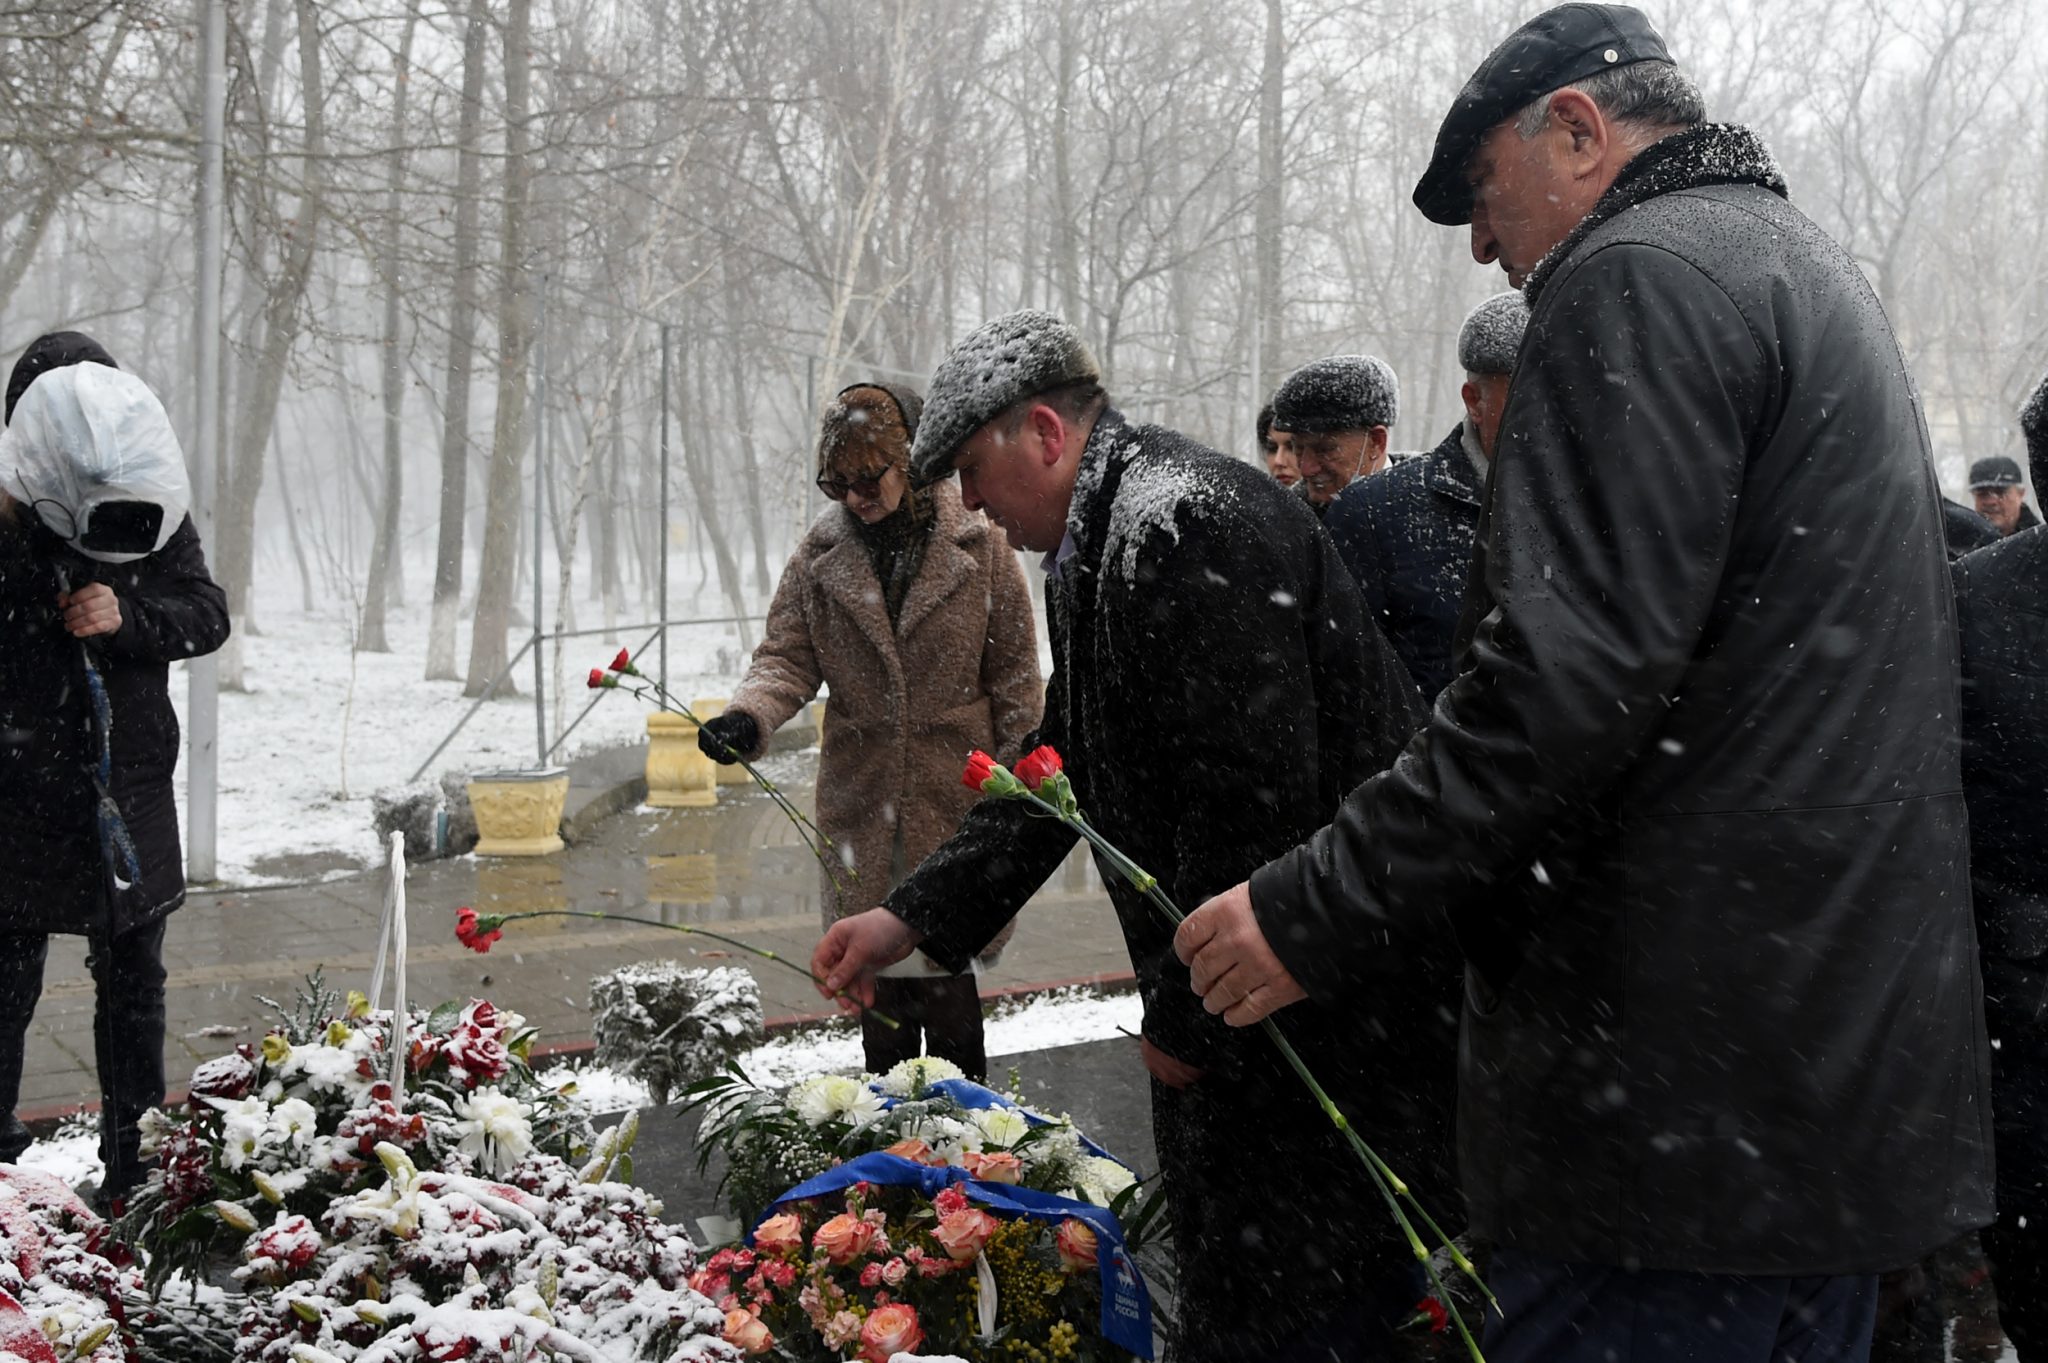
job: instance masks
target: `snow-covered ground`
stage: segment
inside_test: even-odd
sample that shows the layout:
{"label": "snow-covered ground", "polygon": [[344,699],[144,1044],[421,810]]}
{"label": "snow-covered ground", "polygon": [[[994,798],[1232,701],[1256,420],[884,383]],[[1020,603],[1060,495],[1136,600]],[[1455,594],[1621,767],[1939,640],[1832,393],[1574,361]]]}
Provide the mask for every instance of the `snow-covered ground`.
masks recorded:
{"label": "snow-covered ground", "polygon": [[[1136,993],[1103,994],[1075,988],[999,1004],[986,1026],[987,1053],[992,1060],[1025,1052],[1107,1039],[1140,1029],[1142,1009]],[[863,1061],[858,1027],[836,1024],[779,1035],[741,1057],[742,1068],[755,1083],[777,1087],[825,1071],[859,1071]],[[53,1136],[34,1143],[20,1164],[54,1173],[74,1186],[100,1177],[96,1116],[83,1114],[66,1119]],[[650,1101],[644,1084],[581,1060],[543,1070],[542,1077],[560,1087],[574,1083],[576,1096],[597,1112],[616,1112],[644,1106]]]}
{"label": "snow-covered ground", "polygon": [[[394,651],[380,655],[354,651],[355,605],[346,598],[326,598],[311,616],[302,614],[296,579],[271,575],[258,594],[257,622],[263,633],[242,639],[249,692],[220,695],[218,866],[221,881],[233,887],[285,882],[382,862],[372,827],[372,793],[404,784],[471,705],[458,682],[424,681],[429,608],[426,564],[410,565],[411,605],[390,612],[386,633]],[[513,674],[520,697],[484,704],[427,774],[535,764],[537,746],[531,659]],[[671,632],[670,685],[684,699],[728,694],[745,657],[733,626],[701,626]],[[562,688],[548,678],[549,738],[559,733],[557,690],[572,721],[593,696],[583,681],[591,667],[608,662],[623,642],[639,649],[648,630],[569,641],[564,647]],[[619,693],[607,693],[552,760],[558,764],[581,752],[644,738],[645,705]],[[721,597],[677,591],[670,600],[671,619],[706,618],[730,614]],[[173,669],[171,693],[183,724],[189,685],[183,667]],[[604,623],[599,606],[579,601],[581,628]],[[458,637],[457,666],[466,667],[470,632],[465,618]],[[178,792],[181,809],[189,809],[181,754]],[[293,864],[287,858],[320,854],[322,865]],[[509,648],[517,650],[524,631],[514,628]],[[644,618],[629,607],[622,624]]]}

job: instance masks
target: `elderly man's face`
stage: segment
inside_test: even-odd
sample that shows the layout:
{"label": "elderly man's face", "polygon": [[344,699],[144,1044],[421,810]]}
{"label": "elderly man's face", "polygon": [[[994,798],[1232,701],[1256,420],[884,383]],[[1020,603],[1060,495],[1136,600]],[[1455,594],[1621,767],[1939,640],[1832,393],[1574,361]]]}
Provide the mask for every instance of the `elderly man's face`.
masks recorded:
{"label": "elderly man's face", "polygon": [[1466,174],[1474,192],[1470,230],[1473,257],[1481,264],[1498,263],[1518,289],[1537,263],[1587,215],[1629,156],[1631,150],[1614,141],[1601,113],[1583,93],[1568,89],[1554,93],[1544,127],[1534,138],[1523,139],[1511,118],[1492,128],[1473,155]]}
{"label": "elderly man's face", "polygon": [[2017,532],[2024,500],[2024,490],[2017,486],[1973,488],[1973,495],[1977,511],[1996,528],[2002,536],[2009,536]]}
{"label": "elderly man's face", "polygon": [[1389,435],[1387,426],[1376,426],[1369,429],[1310,433],[1274,433],[1285,439],[1305,485],[1310,502],[1326,506],[1352,482],[1384,466]]}

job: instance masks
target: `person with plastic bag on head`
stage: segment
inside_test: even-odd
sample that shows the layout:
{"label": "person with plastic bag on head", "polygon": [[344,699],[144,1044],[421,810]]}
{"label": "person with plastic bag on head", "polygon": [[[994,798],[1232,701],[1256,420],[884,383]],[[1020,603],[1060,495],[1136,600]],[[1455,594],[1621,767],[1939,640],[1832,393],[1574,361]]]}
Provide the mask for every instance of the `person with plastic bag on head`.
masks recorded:
{"label": "person with plastic bag on head", "polygon": [[185,898],[174,782],[180,734],[168,691],[168,664],[217,650],[230,631],[225,596],[209,575],[198,535],[185,511],[190,497],[183,455],[161,403],[142,380],[120,370],[102,347],[79,333],[54,333],[34,341],[9,376],[0,444],[0,809],[7,811],[0,827],[0,1162],[16,1161],[31,1140],[17,1113],[28,1026],[41,992],[49,933],[84,934],[96,990],[94,1039],[102,1102],[102,1204],[110,1206],[141,1178],[138,1119],[164,1098],[165,973],[161,957],[167,917]]}

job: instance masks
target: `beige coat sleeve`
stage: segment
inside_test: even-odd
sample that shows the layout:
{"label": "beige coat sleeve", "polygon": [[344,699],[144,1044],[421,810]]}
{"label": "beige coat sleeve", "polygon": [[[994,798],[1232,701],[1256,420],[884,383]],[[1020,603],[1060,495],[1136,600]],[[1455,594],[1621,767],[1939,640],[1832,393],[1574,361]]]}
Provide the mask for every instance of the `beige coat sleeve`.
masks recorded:
{"label": "beige coat sleeve", "polygon": [[982,686],[990,698],[995,757],[1008,765],[1023,755],[1022,744],[1041,722],[1045,687],[1039,665],[1033,605],[1017,554],[996,534],[994,538],[987,639],[982,658]]}
{"label": "beige coat sleeve", "polygon": [[801,545],[784,570],[767,618],[763,639],[755,650],[748,670],[726,709],[747,713],[759,725],[759,740],[755,750],[744,755],[751,761],[762,756],[773,733],[816,696],[823,682],[812,637],[807,606],[811,591],[810,557]]}

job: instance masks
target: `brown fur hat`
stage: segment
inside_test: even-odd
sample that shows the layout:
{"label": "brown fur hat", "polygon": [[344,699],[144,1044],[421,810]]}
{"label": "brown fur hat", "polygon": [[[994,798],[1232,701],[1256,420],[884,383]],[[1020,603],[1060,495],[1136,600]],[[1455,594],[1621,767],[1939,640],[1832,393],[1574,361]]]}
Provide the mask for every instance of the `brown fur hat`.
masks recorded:
{"label": "brown fur hat", "polygon": [[915,391],[882,384],[861,383],[843,388],[823,415],[818,452],[819,473],[858,476],[894,466],[907,469],[910,449],[922,403]]}

